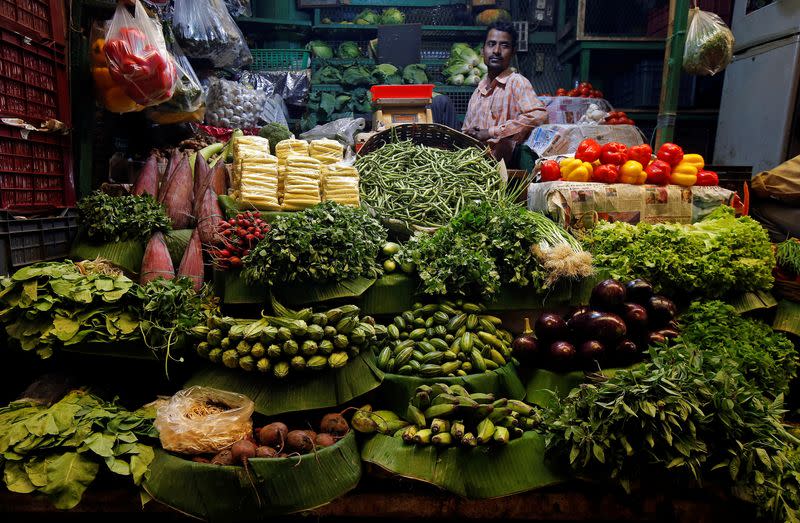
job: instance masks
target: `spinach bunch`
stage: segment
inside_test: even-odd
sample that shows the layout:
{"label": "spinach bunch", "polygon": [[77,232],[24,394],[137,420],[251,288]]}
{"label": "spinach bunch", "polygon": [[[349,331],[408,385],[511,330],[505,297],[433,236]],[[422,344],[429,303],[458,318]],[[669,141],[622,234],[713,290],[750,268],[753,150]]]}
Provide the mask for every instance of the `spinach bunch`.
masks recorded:
{"label": "spinach bunch", "polygon": [[[708,480],[727,484],[735,494],[757,502],[760,511],[781,520],[798,521],[800,506],[800,463],[793,451],[800,443],[783,426],[783,393],[775,393],[759,372],[747,367],[751,357],[744,351],[730,350],[737,337],[751,327],[754,336],[764,333],[764,329],[752,321],[718,323],[719,315],[713,310],[719,303],[694,306],[683,323],[689,334],[675,343],[650,348],[651,360],[631,369],[621,370],[608,380],[582,386],[545,415],[547,451],[567,463],[580,474],[614,478],[629,490],[642,478],[658,476],[700,482]],[[785,338],[775,334],[763,340],[770,354],[789,352]],[[720,340],[711,340],[697,334],[703,329],[712,326]],[[797,355],[793,350],[786,357],[796,360]]]}
{"label": "spinach bunch", "polygon": [[146,241],[155,232],[165,232],[171,230],[171,224],[163,205],[159,203],[150,195],[130,195],[117,197],[108,195],[100,191],[95,192],[78,202],[79,220],[85,227],[89,239],[98,243],[134,240]]}
{"label": "spinach bunch", "polygon": [[377,262],[377,256],[387,237],[386,232],[382,225],[362,209],[345,206],[329,201],[303,211],[278,217],[273,221],[271,232],[262,239],[244,260],[243,275],[248,282],[272,285],[288,283],[318,283],[342,281],[363,277],[372,278],[381,274],[381,269]]}
{"label": "spinach bunch", "polygon": [[772,270],[775,265],[775,259],[767,232],[755,221],[749,217],[736,218],[731,208],[722,205],[711,213],[703,220],[693,225],[640,223],[634,226],[623,222],[600,222],[585,238],[586,247],[593,253],[596,267],[616,279],[626,281],[637,277],[647,279],[660,291],[669,290],[707,297],[719,297],[731,292],[741,292],[770,289],[773,281]]}
{"label": "spinach bunch", "polygon": [[19,493],[38,493],[46,495],[57,509],[71,509],[81,501],[83,493],[94,480],[103,464],[113,473],[124,476],[130,476],[136,485],[141,484],[154,457],[153,449],[145,441],[159,438],[151,416],[141,411],[131,412],[85,392],[75,390],[50,407],[28,401],[15,402],[0,409],[0,467],[3,471],[3,479],[8,490]]}

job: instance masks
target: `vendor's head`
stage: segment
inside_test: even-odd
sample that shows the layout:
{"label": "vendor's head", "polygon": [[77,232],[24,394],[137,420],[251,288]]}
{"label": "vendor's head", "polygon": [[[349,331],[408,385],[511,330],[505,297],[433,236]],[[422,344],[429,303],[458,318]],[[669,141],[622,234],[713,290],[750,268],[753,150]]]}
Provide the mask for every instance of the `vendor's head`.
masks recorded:
{"label": "vendor's head", "polygon": [[509,22],[497,21],[488,26],[483,47],[483,58],[490,74],[494,77],[508,68],[515,53],[517,41],[517,33],[512,23]]}

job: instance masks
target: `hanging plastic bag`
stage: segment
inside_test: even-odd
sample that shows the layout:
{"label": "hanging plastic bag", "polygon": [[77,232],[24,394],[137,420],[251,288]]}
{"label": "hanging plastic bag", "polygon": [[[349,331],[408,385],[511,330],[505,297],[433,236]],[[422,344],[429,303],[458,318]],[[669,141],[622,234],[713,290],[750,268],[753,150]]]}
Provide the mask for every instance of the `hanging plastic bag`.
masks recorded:
{"label": "hanging plastic bag", "polygon": [[173,19],[174,31],[186,55],[195,59],[208,59],[215,68],[240,68],[252,63],[252,56],[242,33],[228,12],[223,0],[175,0]]}
{"label": "hanging plastic bag", "polygon": [[718,15],[700,10],[695,3],[695,7],[691,9],[689,14],[688,29],[684,52],[683,67],[685,72],[695,75],[713,75],[725,69],[732,60],[734,44],[734,37],[731,31]]}
{"label": "hanging plastic bag", "polygon": [[90,34],[90,68],[94,86],[95,98],[108,111],[118,113],[138,112],[143,110],[144,106],[138,104],[128,96],[118,84],[111,77],[105,55],[105,39],[109,25],[109,21],[95,21],[92,26]]}
{"label": "hanging plastic bag", "polygon": [[177,82],[177,76],[175,64],[166,47],[159,21],[148,16],[139,0],[135,0],[134,15],[131,15],[124,3],[120,2],[111,21],[105,43],[104,50],[111,78],[132,99],[140,105],[149,106],[160,104],[171,98]]}
{"label": "hanging plastic bag", "polygon": [[230,128],[253,128],[260,127],[266,123],[277,122],[286,125],[286,114],[288,110],[279,96],[268,94],[245,83],[221,79],[213,77],[208,80],[207,101],[205,120],[207,124],[217,127]]}
{"label": "hanging plastic bag", "polygon": [[158,429],[162,447],[166,450],[183,454],[192,454],[215,453],[252,434],[252,416],[254,409],[254,404],[247,396],[208,387],[194,386],[177,392],[165,403],[158,407],[154,425]]}
{"label": "hanging plastic bag", "polygon": [[205,110],[205,94],[198,78],[194,70],[178,44],[169,26],[165,25],[164,31],[167,47],[175,62],[178,75],[178,80],[172,97],[169,101],[148,109],[146,115],[152,121],[161,125],[181,123],[199,123],[203,121]]}
{"label": "hanging plastic bag", "polygon": [[343,118],[321,125],[319,125],[301,134],[299,138],[306,140],[312,140],[327,139],[336,140],[349,147],[353,147],[355,140],[355,134],[365,128],[365,122],[364,118]]}
{"label": "hanging plastic bag", "polygon": [[252,16],[251,4],[251,0],[224,0],[225,4],[230,15],[233,17],[245,16],[248,17]]}

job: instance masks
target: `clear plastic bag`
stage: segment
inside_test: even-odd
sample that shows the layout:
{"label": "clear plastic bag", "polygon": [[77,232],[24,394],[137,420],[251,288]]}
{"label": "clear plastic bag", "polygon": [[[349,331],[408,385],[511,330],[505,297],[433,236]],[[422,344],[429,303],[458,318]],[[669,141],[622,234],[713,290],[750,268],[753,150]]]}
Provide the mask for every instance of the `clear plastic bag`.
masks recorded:
{"label": "clear plastic bag", "polygon": [[134,15],[131,15],[124,3],[119,3],[110,24],[104,46],[104,51],[111,79],[134,101],[143,106],[157,105],[171,99],[177,82],[177,73],[175,64],[165,44],[159,21],[149,17],[139,0],[135,0]]}
{"label": "clear plastic bag", "polygon": [[226,6],[229,13],[232,17],[246,16],[248,17],[252,16],[251,0],[224,0]]}
{"label": "clear plastic bag", "polygon": [[252,416],[255,404],[245,396],[208,387],[195,386],[180,391],[171,397],[168,402],[158,407],[154,425],[159,431],[162,447],[166,450],[183,454],[196,454],[215,453],[252,434]]}
{"label": "clear plastic bag", "polygon": [[215,68],[239,68],[252,64],[252,56],[241,31],[229,14],[223,0],[175,0],[173,23],[175,33],[186,55],[192,58],[209,60]]}
{"label": "clear plastic bag", "polygon": [[107,110],[114,113],[125,113],[143,111],[144,107],[138,104],[127,95],[121,87],[111,77],[104,51],[106,35],[108,31],[109,21],[95,21],[92,26],[90,34],[90,46],[91,72],[93,80],[95,96],[98,102]]}
{"label": "clear plastic bag", "polygon": [[366,123],[364,118],[343,118],[321,125],[319,125],[301,134],[299,137],[306,140],[327,139],[337,140],[342,143],[350,147],[354,146],[354,137],[357,132],[364,129]]}
{"label": "clear plastic bag", "polygon": [[165,26],[165,37],[167,46],[175,62],[178,74],[178,81],[172,97],[169,101],[149,109],[146,113],[147,117],[152,121],[159,124],[194,123],[199,123],[203,121],[205,112],[205,94],[196,73],[175,39],[170,29]]}
{"label": "clear plastic bag", "polygon": [[287,125],[286,114],[287,110],[279,96],[269,95],[246,84],[212,77],[209,81],[206,101],[207,105],[205,119],[209,125],[228,128],[252,128],[259,127],[266,123],[275,122]]}
{"label": "clear plastic bag", "polygon": [[731,31],[718,15],[695,8],[690,9],[687,35],[684,52],[683,67],[685,72],[695,75],[713,75],[725,69],[732,60],[734,45],[734,37]]}

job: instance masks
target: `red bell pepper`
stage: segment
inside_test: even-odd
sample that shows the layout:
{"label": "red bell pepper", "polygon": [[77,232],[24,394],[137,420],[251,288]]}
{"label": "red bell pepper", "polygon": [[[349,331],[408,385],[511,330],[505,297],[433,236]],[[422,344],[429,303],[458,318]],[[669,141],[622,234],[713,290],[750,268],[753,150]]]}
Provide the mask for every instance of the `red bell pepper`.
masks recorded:
{"label": "red bell pepper", "polygon": [[600,160],[601,164],[606,164],[621,165],[628,161],[628,149],[626,145],[618,142],[610,142],[603,145],[601,149]]}
{"label": "red bell pepper", "polygon": [[619,176],[619,168],[617,165],[609,164],[604,164],[595,168],[591,177],[591,182],[606,183],[617,183]]}
{"label": "red bell pepper", "polygon": [[575,158],[585,162],[591,163],[599,159],[601,154],[601,146],[595,139],[588,138],[579,143],[574,156]]}
{"label": "red bell pepper", "polygon": [[639,163],[644,166],[646,166],[650,163],[652,156],[652,148],[647,144],[642,144],[629,148],[629,160],[633,160]]}
{"label": "red bell pepper", "polygon": [[542,182],[556,181],[561,179],[561,175],[559,163],[554,160],[547,160],[541,163],[540,170],[540,176]]}
{"label": "red bell pepper", "polygon": [[695,185],[702,186],[715,186],[719,185],[719,179],[717,173],[713,171],[705,170],[699,170],[697,176],[697,180]]}
{"label": "red bell pepper", "polygon": [[667,162],[660,160],[655,160],[644,169],[647,176],[645,183],[657,185],[665,185],[669,184],[671,172],[671,167]]}
{"label": "red bell pepper", "polygon": [[665,143],[658,149],[657,156],[658,159],[667,163],[673,167],[679,164],[683,159],[684,153],[681,147],[672,143]]}

